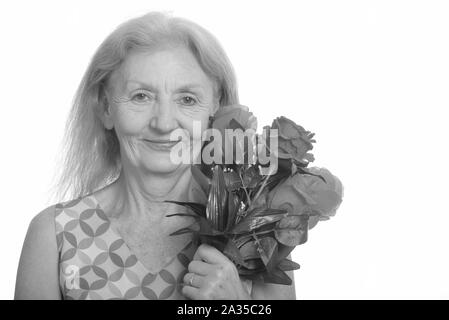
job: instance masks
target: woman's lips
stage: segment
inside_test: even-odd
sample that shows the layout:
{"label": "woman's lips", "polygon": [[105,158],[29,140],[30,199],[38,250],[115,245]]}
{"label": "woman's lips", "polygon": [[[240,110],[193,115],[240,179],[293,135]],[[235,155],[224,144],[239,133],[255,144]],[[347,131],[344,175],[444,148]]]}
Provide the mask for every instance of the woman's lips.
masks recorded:
{"label": "woman's lips", "polygon": [[176,141],[168,140],[155,140],[143,139],[144,143],[152,149],[160,151],[170,151],[175,145],[181,141],[182,140],[174,140]]}

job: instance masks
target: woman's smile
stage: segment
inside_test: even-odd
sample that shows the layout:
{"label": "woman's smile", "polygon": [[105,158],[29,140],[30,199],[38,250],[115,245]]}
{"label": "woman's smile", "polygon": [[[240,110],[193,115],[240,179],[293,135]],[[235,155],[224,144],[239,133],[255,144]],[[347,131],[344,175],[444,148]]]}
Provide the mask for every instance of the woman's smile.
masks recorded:
{"label": "woman's smile", "polygon": [[152,150],[159,151],[169,152],[175,145],[181,141],[182,140],[177,140],[157,139],[143,139],[144,144],[148,147],[152,149]]}

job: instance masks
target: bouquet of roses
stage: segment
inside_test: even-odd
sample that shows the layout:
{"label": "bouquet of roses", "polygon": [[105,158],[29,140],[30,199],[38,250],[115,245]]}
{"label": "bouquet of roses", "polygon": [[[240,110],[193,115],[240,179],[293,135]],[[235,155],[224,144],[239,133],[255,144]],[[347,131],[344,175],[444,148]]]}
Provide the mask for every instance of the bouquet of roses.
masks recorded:
{"label": "bouquet of roses", "polygon": [[[335,214],[342,200],[343,190],[341,182],[325,168],[307,167],[315,159],[309,151],[313,149],[313,134],[285,117],[276,118],[270,127],[263,128],[265,136],[255,133],[256,120],[254,116],[244,106],[221,107],[210,124],[216,134],[203,145],[203,151],[208,150],[212,161],[204,161],[191,167],[193,176],[207,197],[207,203],[183,202],[169,201],[189,208],[192,212],[175,214],[193,216],[197,222],[194,227],[181,229],[171,235],[194,232],[196,241],[214,246],[230,259],[236,266],[240,276],[253,280],[261,280],[265,282],[290,285],[292,281],[285,272],[300,268],[298,264],[288,259],[289,255],[296,246],[306,243],[309,229],[313,227],[321,220],[326,220]],[[235,131],[248,133],[244,135],[232,135]]]}

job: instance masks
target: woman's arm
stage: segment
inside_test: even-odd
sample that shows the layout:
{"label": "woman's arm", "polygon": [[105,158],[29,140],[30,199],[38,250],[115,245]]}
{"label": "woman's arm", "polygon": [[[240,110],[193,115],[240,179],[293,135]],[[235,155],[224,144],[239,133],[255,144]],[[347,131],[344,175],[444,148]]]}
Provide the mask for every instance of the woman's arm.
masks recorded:
{"label": "woman's arm", "polygon": [[18,268],[15,291],[15,299],[50,299],[57,300],[61,299],[59,287],[58,258],[58,253],[55,233],[54,206],[50,206],[34,217],[29,226],[28,231],[23,246]]}

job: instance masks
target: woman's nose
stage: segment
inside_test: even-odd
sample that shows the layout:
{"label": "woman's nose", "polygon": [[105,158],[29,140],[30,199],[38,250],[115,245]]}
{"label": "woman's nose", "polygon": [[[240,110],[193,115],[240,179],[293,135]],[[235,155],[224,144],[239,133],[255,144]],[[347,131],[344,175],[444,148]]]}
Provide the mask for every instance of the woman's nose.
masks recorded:
{"label": "woman's nose", "polygon": [[172,131],[178,127],[178,124],[176,118],[176,113],[175,106],[168,101],[160,101],[155,107],[153,115],[150,121],[150,128],[154,129],[163,133],[167,133]]}

